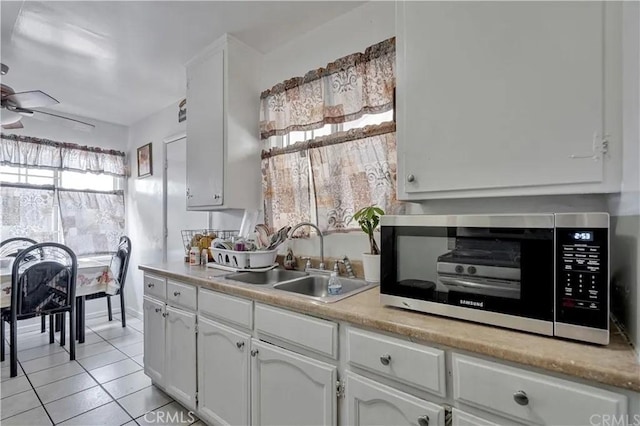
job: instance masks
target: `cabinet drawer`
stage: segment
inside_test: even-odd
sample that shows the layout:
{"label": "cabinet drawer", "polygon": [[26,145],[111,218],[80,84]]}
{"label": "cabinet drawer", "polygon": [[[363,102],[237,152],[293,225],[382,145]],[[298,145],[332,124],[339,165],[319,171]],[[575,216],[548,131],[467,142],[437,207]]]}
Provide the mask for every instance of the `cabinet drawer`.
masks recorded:
{"label": "cabinet drawer", "polygon": [[601,389],[483,360],[456,354],[452,355],[454,382],[454,397],[457,401],[521,420],[538,424],[589,425],[591,415],[620,415],[627,414],[627,401],[625,396]]}
{"label": "cabinet drawer", "polygon": [[262,334],[274,337],[296,346],[336,359],[338,343],[338,325],[333,322],[287,311],[256,303],[255,316],[256,331]]}
{"label": "cabinet drawer", "polygon": [[452,426],[501,426],[496,423],[491,422],[485,419],[480,418],[462,411],[456,408],[452,408]]}
{"label": "cabinet drawer", "polygon": [[217,318],[248,329],[251,329],[253,325],[252,301],[224,294],[201,288],[199,292],[199,312]]}
{"label": "cabinet drawer", "polygon": [[197,290],[196,286],[180,283],[173,281],[167,281],[167,299],[169,304],[178,305],[189,309],[196,310],[197,306]]}
{"label": "cabinet drawer", "polygon": [[145,273],[144,276],[144,295],[154,296],[163,300],[166,298],[166,279],[161,277],[152,275]]}
{"label": "cabinet drawer", "polygon": [[441,396],[446,396],[445,359],[445,353],[441,350],[394,338],[350,328],[347,332],[347,359],[350,364],[388,377]]}

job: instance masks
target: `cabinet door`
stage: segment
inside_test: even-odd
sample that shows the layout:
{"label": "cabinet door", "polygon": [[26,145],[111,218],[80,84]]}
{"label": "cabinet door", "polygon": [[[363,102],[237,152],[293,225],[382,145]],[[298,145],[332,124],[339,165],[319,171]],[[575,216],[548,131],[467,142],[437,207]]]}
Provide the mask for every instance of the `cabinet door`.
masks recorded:
{"label": "cabinet door", "polygon": [[335,386],[337,378],[336,367],[253,339],[251,344],[252,366],[251,376],[252,390],[252,425],[337,425],[337,400]]}
{"label": "cabinet door", "polygon": [[166,354],[165,385],[167,392],[188,408],[195,409],[196,403],[195,399],[196,389],[196,314],[184,311],[166,306]]}
{"label": "cabinet door", "polygon": [[165,376],[165,354],[164,350],[165,344],[165,305],[164,303],[145,296],[143,301],[144,321],[144,368],[145,374],[151,378],[157,385],[164,386]]}
{"label": "cabinet door", "polygon": [[397,10],[398,46],[397,94],[398,180],[400,198],[406,199],[419,194],[472,190],[485,190],[566,184],[599,183],[603,181],[603,156],[593,159],[594,147],[603,134],[603,4],[598,2],[400,2]]}
{"label": "cabinet door", "polygon": [[218,206],[223,204],[224,128],[224,50],[219,50],[204,60],[188,68],[187,75],[187,209],[196,209],[208,206]]}
{"label": "cabinet door", "polygon": [[346,395],[346,406],[348,423],[352,426],[388,425],[435,426],[444,426],[445,418],[445,411],[443,407],[423,400],[390,387],[354,374],[348,371],[345,387]]}
{"label": "cabinet door", "polygon": [[200,414],[213,424],[238,425],[249,425],[249,401],[250,395],[249,368],[250,336],[199,316],[198,321],[198,404]]}

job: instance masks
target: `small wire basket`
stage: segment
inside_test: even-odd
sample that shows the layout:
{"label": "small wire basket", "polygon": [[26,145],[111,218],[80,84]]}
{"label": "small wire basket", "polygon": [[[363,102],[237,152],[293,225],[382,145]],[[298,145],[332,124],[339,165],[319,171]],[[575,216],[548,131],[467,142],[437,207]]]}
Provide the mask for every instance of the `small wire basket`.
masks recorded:
{"label": "small wire basket", "polygon": [[181,230],[183,246],[185,249],[185,255],[188,255],[191,248],[197,235],[205,236],[224,239],[229,240],[233,237],[239,235],[239,230],[228,230],[206,229],[198,229],[194,230]]}

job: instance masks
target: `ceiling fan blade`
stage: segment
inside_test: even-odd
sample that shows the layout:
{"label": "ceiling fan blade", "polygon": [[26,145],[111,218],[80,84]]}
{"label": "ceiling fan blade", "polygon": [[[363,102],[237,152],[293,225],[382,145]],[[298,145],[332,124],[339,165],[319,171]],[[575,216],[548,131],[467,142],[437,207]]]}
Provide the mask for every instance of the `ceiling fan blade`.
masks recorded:
{"label": "ceiling fan blade", "polygon": [[22,108],[45,107],[60,103],[56,99],[45,93],[39,90],[34,91],[20,92],[8,95],[2,99],[6,100],[17,107]]}
{"label": "ceiling fan blade", "polygon": [[44,121],[58,122],[61,124],[74,129],[87,132],[91,131],[96,127],[92,124],[70,118],[59,115],[41,111],[37,110],[32,110],[34,114],[32,117]]}
{"label": "ceiling fan blade", "polygon": [[19,129],[24,128],[24,127],[21,122],[22,121],[18,121],[16,122],[11,124],[3,125],[2,126],[3,129]]}

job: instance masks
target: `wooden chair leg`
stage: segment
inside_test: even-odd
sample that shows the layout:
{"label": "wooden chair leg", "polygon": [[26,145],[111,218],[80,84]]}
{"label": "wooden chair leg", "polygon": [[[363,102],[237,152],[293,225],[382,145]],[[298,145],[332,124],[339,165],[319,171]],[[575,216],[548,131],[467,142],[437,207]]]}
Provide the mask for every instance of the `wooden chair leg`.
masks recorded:
{"label": "wooden chair leg", "polygon": [[112,309],[111,300],[110,296],[106,296],[108,309],[108,320],[111,321],[112,321]]}
{"label": "wooden chair leg", "polygon": [[61,324],[60,328],[61,332],[60,339],[60,346],[64,346],[66,342],[66,332],[65,328],[66,312],[62,312],[64,313],[58,314],[61,318]]}
{"label": "wooden chair leg", "polygon": [[76,328],[76,324],[75,313],[73,303],[71,309],[69,313],[69,338],[70,336],[69,342],[70,360],[75,360],[76,356],[75,351]]}
{"label": "wooden chair leg", "polygon": [[17,321],[12,321],[10,324],[10,377],[17,377]]}
{"label": "wooden chair leg", "polygon": [[46,330],[46,315],[41,315],[41,333],[44,333]]}
{"label": "wooden chair leg", "polygon": [[5,321],[0,317],[0,337],[1,341],[0,352],[0,361],[4,361],[5,359]]}
{"label": "wooden chair leg", "polygon": [[124,295],[121,291],[120,295],[121,313],[121,315],[122,327],[126,327],[126,319],[125,308]]}
{"label": "wooden chair leg", "polygon": [[49,342],[50,344],[54,343],[54,335],[55,331],[54,324],[54,316],[53,314],[49,314]]}

